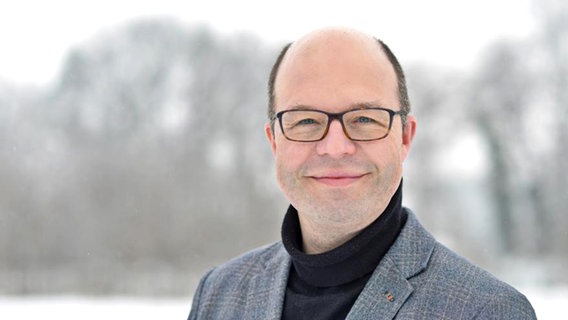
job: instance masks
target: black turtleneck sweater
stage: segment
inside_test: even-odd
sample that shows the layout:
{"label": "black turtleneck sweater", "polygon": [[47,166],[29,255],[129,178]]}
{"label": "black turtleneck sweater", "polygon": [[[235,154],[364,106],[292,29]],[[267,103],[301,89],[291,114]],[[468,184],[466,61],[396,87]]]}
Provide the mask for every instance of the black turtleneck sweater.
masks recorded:
{"label": "black turtleneck sweater", "polygon": [[321,254],[309,255],[302,252],[302,238],[297,210],[290,206],[285,216],[282,228],[282,239],[285,247],[292,259],[292,265],[288,281],[282,319],[299,320],[305,319],[314,320],[345,319],[358,296],[363,289],[378,264],[395,240],[406,221],[408,215],[402,208],[402,182],[384,212],[378,218],[355,237],[337,248]]}

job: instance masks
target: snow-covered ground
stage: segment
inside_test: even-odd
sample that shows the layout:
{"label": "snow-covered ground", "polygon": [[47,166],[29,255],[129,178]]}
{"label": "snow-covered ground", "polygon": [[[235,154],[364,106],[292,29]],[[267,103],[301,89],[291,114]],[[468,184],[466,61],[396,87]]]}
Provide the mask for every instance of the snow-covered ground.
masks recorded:
{"label": "snow-covered ground", "polygon": [[568,287],[543,287],[541,288],[519,288],[521,292],[523,292],[531,302],[535,310],[538,320],[568,320]]}
{"label": "snow-covered ground", "polygon": [[34,320],[38,319],[55,320],[74,320],[78,319],[85,320],[118,319],[154,320],[181,319],[187,319],[191,303],[191,298],[160,299],[119,297],[99,297],[65,296],[49,297],[36,296],[32,297],[0,297],[0,320]]}
{"label": "snow-covered ground", "polygon": [[[192,298],[159,299],[118,297],[112,298],[104,297],[60,296],[58,297],[0,297],[0,319],[15,320],[31,320],[42,319],[73,320],[127,319],[146,320],[187,319]],[[568,320],[568,287],[563,288],[551,288],[521,289],[531,301],[536,311],[539,320]]]}

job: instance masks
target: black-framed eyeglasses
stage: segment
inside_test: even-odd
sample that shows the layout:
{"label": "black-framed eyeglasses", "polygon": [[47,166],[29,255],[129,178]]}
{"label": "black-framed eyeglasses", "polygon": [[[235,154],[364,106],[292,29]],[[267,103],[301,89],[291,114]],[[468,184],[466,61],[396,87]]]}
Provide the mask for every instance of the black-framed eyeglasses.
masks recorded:
{"label": "black-framed eyeglasses", "polygon": [[278,112],[272,120],[278,119],[282,133],[288,140],[300,142],[313,142],[323,140],[329,130],[332,120],[337,119],[341,124],[344,132],[347,137],[354,141],[369,141],[383,139],[388,135],[392,126],[393,119],[395,115],[407,115],[402,111],[396,111],[389,109],[375,107],[373,108],[365,108],[350,110],[339,113],[330,113],[318,110],[286,110]]}

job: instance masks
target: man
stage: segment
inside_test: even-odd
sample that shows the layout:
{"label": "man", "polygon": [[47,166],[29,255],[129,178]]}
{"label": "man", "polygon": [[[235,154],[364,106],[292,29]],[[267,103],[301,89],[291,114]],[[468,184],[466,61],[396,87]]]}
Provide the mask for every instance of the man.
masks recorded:
{"label": "man", "polygon": [[269,122],[264,128],[275,158],[279,185],[291,204],[286,214],[282,228],[282,241],[248,253],[212,270],[204,276],[195,294],[189,319],[507,319],[536,319],[532,306],[522,294],[439,244],[420,224],[412,212],[402,206],[402,165],[409,152],[416,129],[416,119],[411,115],[403,72],[393,54],[384,43],[353,29],[329,28],[310,33],[284,49],[273,67],[269,83]]}

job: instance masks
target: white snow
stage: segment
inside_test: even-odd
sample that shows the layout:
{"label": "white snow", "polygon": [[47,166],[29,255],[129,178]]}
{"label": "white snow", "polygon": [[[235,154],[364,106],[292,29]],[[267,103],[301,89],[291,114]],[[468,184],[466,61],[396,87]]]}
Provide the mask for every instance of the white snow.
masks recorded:
{"label": "white snow", "polygon": [[187,319],[191,304],[191,298],[160,299],[129,297],[95,297],[73,296],[33,296],[31,297],[0,297],[0,319],[19,320],[45,319],[70,320],[130,319],[143,320]]}
{"label": "white snow", "polygon": [[520,288],[520,291],[524,293],[532,304],[535,310],[538,320],[564,320],[568,319],[568,287],[542,287],[540,288]]}
{"label": "white snow", "polygon": [[[159,320],[166,319],[187,319],[191,303],[191,297],[186,297],[167,299],[161,299],[126,297],[95,297],[73,296],[57,296],[7,297],[0,297],[0,319],[19,320],[45,319],[70,320],[80,319],[85,320],[114,319]],[[533,304],[539,320],[563,320],[568,319],[568,287],[544,287],[540,288],[521,288],[521,290]]]}

